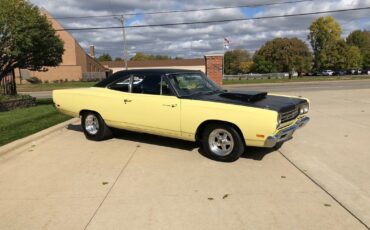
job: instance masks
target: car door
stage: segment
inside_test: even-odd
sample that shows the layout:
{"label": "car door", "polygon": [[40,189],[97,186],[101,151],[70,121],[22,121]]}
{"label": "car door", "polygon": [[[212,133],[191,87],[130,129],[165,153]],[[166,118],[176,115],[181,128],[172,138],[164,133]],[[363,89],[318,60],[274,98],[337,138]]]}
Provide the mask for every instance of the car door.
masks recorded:
{"label": "car door", "polygon": [[131,75],[122,75],[121,77],[117,78],[117,80],[111,83],[105,88],[106,92],[102,93],[100,98],[100,107],[98,111],[103,117],[106,123],[111,127],[127,129],[129,126],[128,121],[126,120],[124,115],[130,112],[122,105],[126,103],[124,100],[130,96],[130,91]]}
{"label": "car door", "polygon": [[168,136],[178,137],[181,136],[180,117],[181,106],[180,99],[175,96],[170,88],[168,83],[164,76],[156,75],[150,75],[133,75],[131,79],[131,93],[122,95],[121,103],[123,120],[129,124],[134,129],[138,129],[150,133]]}

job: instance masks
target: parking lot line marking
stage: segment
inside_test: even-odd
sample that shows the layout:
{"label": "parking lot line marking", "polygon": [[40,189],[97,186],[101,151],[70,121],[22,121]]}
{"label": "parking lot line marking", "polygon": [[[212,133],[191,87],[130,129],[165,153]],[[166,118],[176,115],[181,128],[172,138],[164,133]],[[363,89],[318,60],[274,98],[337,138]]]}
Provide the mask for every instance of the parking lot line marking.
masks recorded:
{"label": "parking lot line marking", "polygon": [[346,207],[337,199],[336,199],[334,195],[333,195],[317,182],[311,177],[303,170],[301,169],[283,153],[281,152],[283,151],[279,150],[278,151],[287,161],[304,175],[317,186],[328,195],[343,208],[352,216],[362,224],[365,228],[370,229],[370,226],[369,226],[359,218],[351,211]]}
{"label": "parking lot line marking", "polygon": [[125,164],[124,164],[119,173],[106,194],[103,199],[100,203],[97,208],[94,212],[93,214],[86,225],[85,224],[84,230],[86,230],[89,225],[92,221],[101,207],[112,190],[119,178],[123,173],[126,168],[133,158],[133,157],[139,148],[141,146],[137,146],[133,152],[131,154],[129,158]]}

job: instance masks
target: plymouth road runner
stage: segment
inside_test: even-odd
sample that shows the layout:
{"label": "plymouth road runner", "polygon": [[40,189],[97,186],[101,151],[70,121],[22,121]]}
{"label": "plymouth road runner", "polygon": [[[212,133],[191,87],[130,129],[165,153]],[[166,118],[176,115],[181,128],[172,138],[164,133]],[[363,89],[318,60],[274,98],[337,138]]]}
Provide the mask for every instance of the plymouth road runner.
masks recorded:
{"label": "plymouth road runner", "polygon": [[200,71],[165,69],[150,70],[144,69],[142,70],[131,70],[118,72],[90,88],[59,90],[53,91],[53,98],[56,108],[63,113],[77,117],[81,117],[81,123],[86,137],[91,140],[98,141],[109,139],[112,135],[111,128],[123,129],[200,142],[205,154],[212,159],[220,161],[236,161],[245,150],[245,146],[250,146],[271,148],[280,146],[284,142],[291,139],[294,132],[309,121],[307,114],[309,110],[309,101],[303,98],[272,95],[265,92],[241,91],[229,92],[220,88]]}

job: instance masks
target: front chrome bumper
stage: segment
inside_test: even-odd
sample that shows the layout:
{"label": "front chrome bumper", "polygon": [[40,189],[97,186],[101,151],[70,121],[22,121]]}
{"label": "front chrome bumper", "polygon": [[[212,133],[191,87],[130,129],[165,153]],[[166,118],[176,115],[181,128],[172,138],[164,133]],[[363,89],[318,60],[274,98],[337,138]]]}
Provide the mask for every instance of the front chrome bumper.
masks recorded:
{"label": "front chrome bumper", "polygon": [[265,147],[270,148],[274,147],[277,143],[284,142],[289,140],[292,139],[292,136],[296,130],[304,126],[309,122],[310,118],[308,117],[304,117],[300,119],[295,123],[295,124],[285,129],[283,129],[273,136],[269,136],[266,140],[264,146]]}

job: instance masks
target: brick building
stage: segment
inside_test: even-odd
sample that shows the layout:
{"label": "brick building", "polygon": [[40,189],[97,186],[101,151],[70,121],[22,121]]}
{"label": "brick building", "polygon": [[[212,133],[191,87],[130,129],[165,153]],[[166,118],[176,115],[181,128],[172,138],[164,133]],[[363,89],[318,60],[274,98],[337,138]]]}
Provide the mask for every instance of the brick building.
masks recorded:
{"label": "brick building", "polygon": [[[79,81],[85,76],[106,77],[106,68],[97,61],[94,56],[94,47],[92,46],[90,50],[90,55],[86,54],[84,50],[68,31],[57,31],[57,33],[61,39],[64,43],[64,48],[65,50],[62,63],[56,67],[46,67],[39,71],[19,70],[15,70],[16,78],[18,83],[30,77],[36,77],[40,79],[44,82],[47,81],[51,82],[57,80]],[[48,17],[54,29],[63,29],[63,27],[45,11],[43,13]]]}
{"label": "brick building", "polygon": [[206,74],[215,82],[219,85],[222,85],[223,83],[223,61],[224,55],[222,54],[218,55],[206,55],[205,58],[205,64]]}

